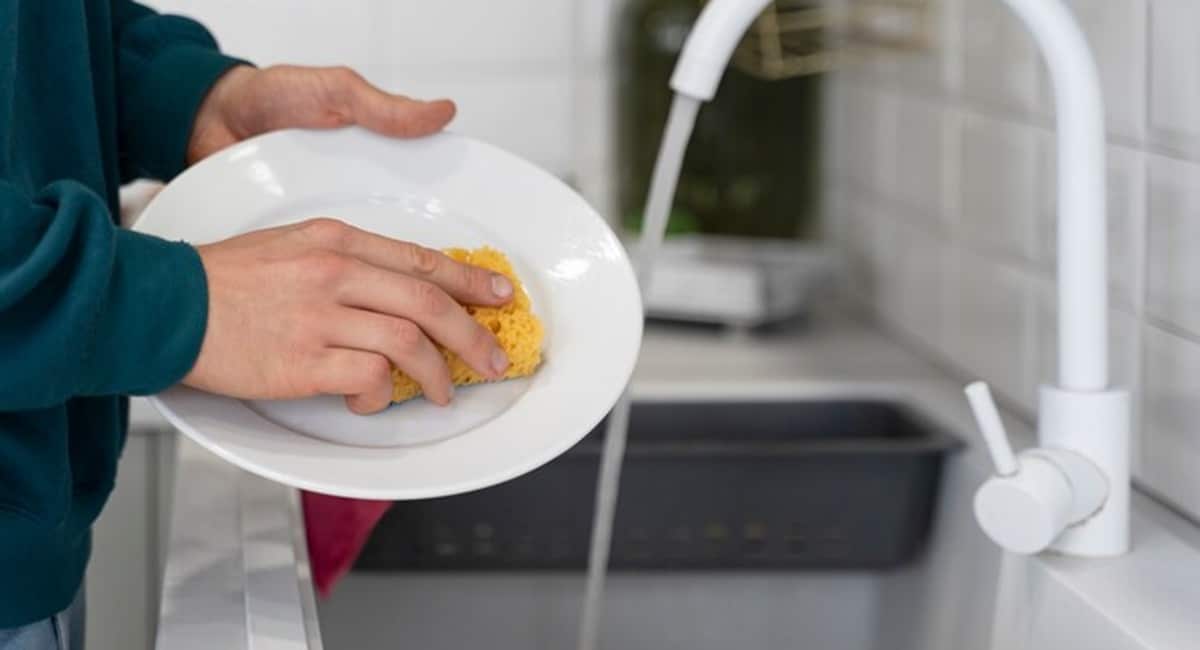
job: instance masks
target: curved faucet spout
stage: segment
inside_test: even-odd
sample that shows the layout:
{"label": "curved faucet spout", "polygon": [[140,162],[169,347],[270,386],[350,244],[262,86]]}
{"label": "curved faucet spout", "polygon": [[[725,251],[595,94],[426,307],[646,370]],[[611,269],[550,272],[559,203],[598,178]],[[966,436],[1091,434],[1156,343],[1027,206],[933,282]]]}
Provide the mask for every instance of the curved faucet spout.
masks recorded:
{"label": "curved faucet spout", "polygon": [[1108,323],[1106,194],[1105,189],[1105,144],[1103,106],[1098,73],[1084,37],[1069,11],[1059,2],[1043,0],[1004,0],[1031,32],[1042,53],[1052,81],[1057,119],[1058,255],[1058,374],[1060,387],[1070,390],[1099,391],[1108,386],[1107,327]]}
{"label": "curved faucet spout", "polygon": [[[1062,389],[1099,392],[1108,386],[1107,227],[1105,213],[1105,142],[1102,98],[1097,70],[1085,39],[1069,10],[1058,0],[1003,0],[1032,34],[1047,65],[1054,92],[1057,121],[1058,247],[1058,383]],[[677,93],[703,101],[711,100],[737,43],[771,0],[711,0],[704,8],[683,47],[671,79],[671,86]]]}
{"label": "curved faucet spout", "polygon": [[737,44],[755,20],[771,2],[771,0],[713,0],[707,3],[690,32],[672,74],[670,85],[675,92],[702,101],[709,101],[714,97],[721,78]]}

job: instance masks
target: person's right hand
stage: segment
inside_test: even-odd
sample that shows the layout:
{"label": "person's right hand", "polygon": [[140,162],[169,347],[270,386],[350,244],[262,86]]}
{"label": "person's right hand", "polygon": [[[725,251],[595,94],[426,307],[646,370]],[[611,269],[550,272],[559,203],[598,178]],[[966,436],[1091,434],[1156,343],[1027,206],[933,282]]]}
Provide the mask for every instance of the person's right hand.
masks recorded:
{"label": "person's right hand", "polygon": [[197,361],[183,383],[199,389],[243,399],[289,399],[324,394],[344,395],[351,411],[370,414],[390,404],[392,364],[420,383],[427,398],[444,406],[454,393],[449,372],[434,340],[455,353],[484,377],[501,378],[509,362],[491,332],[471,318],[460,304],[499,305],[511,299],[513,287],[502,275],[456,262],[439,252],[365,232],[331,219],[315,219],[298,224],[257,231],[198,248],[208,279],[209,308],[207,329]]}

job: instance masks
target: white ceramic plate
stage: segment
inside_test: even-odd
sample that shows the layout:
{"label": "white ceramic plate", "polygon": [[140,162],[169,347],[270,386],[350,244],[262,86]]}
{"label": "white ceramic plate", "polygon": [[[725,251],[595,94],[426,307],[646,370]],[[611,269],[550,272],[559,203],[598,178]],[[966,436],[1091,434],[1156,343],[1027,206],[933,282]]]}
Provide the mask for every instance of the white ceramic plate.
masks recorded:
{"label": "white ceramic plate", "polygon": [[410,499],[449,495],[497,484],[538,467],[572,446],[599,422],[619,396],[634,367],[642,333],[642,308],[631,264],[615,235],[585,201],[550,174],[493,146],[449,133],[417,140],[388,140],[355,128],[325,132],[286,131],[255,138],[203,161],[174,180],[149,205],[134,229],[166,238],[203,244],[252,230],[330,215],[365,229],[432,247],[492,245],[509,255],[545,327],[544,364],[532,378],[460,389],[450,408],[417,399],[372,416],[353,415],[337,397],[271,402],[245,402],[177,386],[152,399],[173,425],[211,451],[251,472],[300,488],[357,498]]}

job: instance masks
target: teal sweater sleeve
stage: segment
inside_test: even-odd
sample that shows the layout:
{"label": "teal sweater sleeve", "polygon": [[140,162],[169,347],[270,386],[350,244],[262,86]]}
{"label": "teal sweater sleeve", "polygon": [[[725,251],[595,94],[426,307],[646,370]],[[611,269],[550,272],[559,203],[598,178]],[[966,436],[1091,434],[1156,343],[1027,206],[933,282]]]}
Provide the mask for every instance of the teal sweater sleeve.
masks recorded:
{"label": "teal sweater sleeve", "polygon": [[116,46],[119,145],[123,178],[169,179],[181,171],[185,164],[186,150],[197,110],[214,82],[232,67],[245,62],[220,54],[214,39],[199,23],[180,16],[161,15],[137,3],[126,0],[117,0],[113,5],[114,39]]}
{"label": "teal sweater sleeve", "polygon": [[180,380],[192,368],[205,334],[208,300],[204,269],[195,248],[119,229],[115,222],[120,182],[137,177],[171,178],[182,170],[196,112],[216,79],[238,61],[220,55],[207,31],[188,19],[158,15],[128,0],[0,0],[0,630],[40,621],[67,607],[81,586],[90,550],[90,529],[112,490],[128,423],[127,403],[119,395],[157,392]]}
{"label": "teal sweater sleeve", "polygon": [[[193,365],[203,338],[207,316],[206,279],[198,254],[191,246],[121,230],[114,224],[108,203],[85,184],[67,180],[52,182],[35,191],[0,177],[0,340],[0,412],[50,407],[77,396],[155,393],[179,381]],[[184,169],[186,150],[197,109],[216,80],[239,61],[220,54],[212,37],[196,22],[181,17],[160,15],[132,1],[114,0],[112,17],[117,109],[117,145],[122,177],[169,179]]]}
{"label": "teal sweater sleeve", "polygon": [[102,199],[84,186],[72,181],[58,181],[29,198],[6,182],[0,182],[0,265],[0,411],[42,408],[62,403],[73,396],[154,393],[180,380],[190,369],[198,353],[207,318],[207,298],[204,272],[196,250],[186,244],[169,242],[116,228]]}

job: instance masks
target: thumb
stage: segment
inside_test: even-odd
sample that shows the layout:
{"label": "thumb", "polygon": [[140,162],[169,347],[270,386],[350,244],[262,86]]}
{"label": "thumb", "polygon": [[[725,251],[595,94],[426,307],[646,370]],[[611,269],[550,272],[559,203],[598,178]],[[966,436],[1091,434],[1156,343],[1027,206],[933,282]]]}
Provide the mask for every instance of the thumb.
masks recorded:
{"label": "thumb", "polygon": [[456,115],[456,106],[452,101],[444,99],[431,101],[423,101],[388,93],[374,86],[358,75],[345,76],[347,87],[342,94],[347,104],[345,110],[352,122],[370,130],[393,137],[418,137],[441,131]]}

